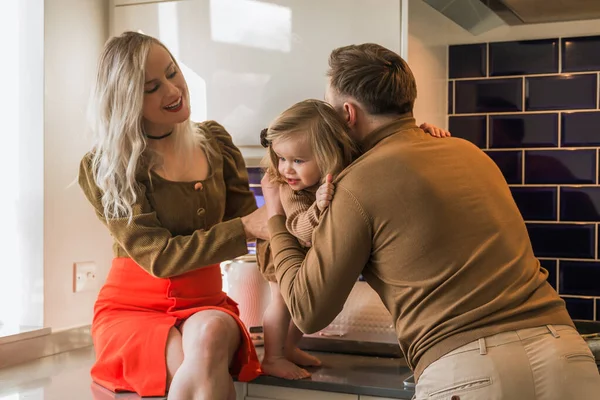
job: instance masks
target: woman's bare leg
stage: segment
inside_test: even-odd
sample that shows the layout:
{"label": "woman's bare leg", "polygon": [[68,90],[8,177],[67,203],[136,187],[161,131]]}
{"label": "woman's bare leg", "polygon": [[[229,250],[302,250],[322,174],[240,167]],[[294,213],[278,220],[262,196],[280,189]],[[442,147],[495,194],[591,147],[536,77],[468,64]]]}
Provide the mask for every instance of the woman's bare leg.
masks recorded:
{"label": "woman's bare leg", "polygon": [[184,358],[180,366],[176,371],[172,380],[168,396],[168,400],[229,400],[231,395],[232,379],[229,373],[229,365],[240,344],[240,333],[238,325],[232,317],[226,313],[216,310],[207,310],[198,312],[185,321],[181,326],[182,344]]}
{"label": "woman's bare leg", "polygon": [[277,283],[270,282],[271,294],[271,301],[263,317],[264,341],[265,352],[262,364],[262,369],[266,374],[286,379],[302,379],[310,376],[309,372],[299,367],[285,358],[284,349],[290,321],[290,315],[286,305],[280,293]]}
{"label": "woman's bare leg", "polygon": [[182,339],[181,333],[176,327],[171,327],[168,335],[166,347],[167,380],[166,387],[168,392],[171,385],[171,383],[175,374],[183,362],[184,354],[183,356]]}

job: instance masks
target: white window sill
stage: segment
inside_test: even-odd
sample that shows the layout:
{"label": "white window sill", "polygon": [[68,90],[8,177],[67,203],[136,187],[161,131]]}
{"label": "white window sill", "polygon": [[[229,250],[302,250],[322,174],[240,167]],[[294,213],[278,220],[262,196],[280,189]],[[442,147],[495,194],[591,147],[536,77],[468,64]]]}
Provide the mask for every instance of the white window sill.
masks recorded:
{"label": "white window sill", "polygon": [[49,335],[51,332],[51,328],[37,328],[33,327],[33,328],[6,329],[0,329],[0,345],[16,342],[22,340],[30,339],[43,336]]}

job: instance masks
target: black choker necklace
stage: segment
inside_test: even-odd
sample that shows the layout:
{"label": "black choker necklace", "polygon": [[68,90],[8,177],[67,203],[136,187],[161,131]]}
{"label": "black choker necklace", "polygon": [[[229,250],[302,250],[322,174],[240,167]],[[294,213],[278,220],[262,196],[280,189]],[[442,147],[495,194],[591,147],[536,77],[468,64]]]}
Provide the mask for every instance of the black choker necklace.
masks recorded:
{"label": "black choker necklace", "polygon": [[163,135],[159,136],[153,136],[146,134],[145,135],[148,139],[159,140],[169,137],[173,132],[174,131],[171,131]]}

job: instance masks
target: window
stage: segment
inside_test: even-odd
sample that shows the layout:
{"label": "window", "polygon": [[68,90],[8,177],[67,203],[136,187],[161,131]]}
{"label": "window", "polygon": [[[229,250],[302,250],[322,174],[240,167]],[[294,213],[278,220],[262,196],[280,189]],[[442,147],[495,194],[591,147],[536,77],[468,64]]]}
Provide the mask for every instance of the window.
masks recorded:
{"label": "window", "polygon": [[37,328],[43,327],[43,167],[44,61],[43,55],[44,23],[43,0],[3,1],[0,5],[0,51],[2,58],[0,69],[2,92],[0,99],[0,119],[2,123],[0,142],[0,169],[2,176],[0,184],[0,261],[0,337]]}

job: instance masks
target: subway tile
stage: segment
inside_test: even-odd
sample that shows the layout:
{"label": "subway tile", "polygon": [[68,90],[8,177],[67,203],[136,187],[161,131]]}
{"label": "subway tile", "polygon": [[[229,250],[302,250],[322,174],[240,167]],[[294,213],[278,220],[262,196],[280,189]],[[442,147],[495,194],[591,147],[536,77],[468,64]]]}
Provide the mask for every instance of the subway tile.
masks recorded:
{"label": "subway tile", "polygon": [[520,111],[523,109],[522,98],[522,93],[523,87],[521,78],[509,78],[505,79],[495,79],[479,80],[455,81],[455,114],[472,113],[497,112],[507,112]]}
{"label": "subway tile", "polygon": [[454,81],[449,81],[448,84],[448,114],[450,115],[454,113],[454,104],[453,106],[454,100]]}
{"label": "subway tile", "polygon": [[264,205],[265,203],[263,194],[262,189],[261,187],[251,187],[250,190],[254,193],[257,205],[257,207],[260,207]]}
{"label": "subway tile", "polygon": [[562,187],[560,194],[560,221],[600,221],[600,187]]}
{"label": "subway tile", "polygon": [[542,77],[530,77],[526,78],[526,110],[530,111],[549,110],[590,109],[596,109],[597,93],[597,74],[572,75],[562,75]]}
{"label": "subway tile", "polygon": [[560,260],[559,285],[560,294],[571,295],[596,296],[600,296],[600,262],[574,261],[570,261]]}
{"label": "subway tile", "polygon": [[600,321],[600,299],[595,299],[596,305],[596,314],[595,319],[596,321]]}
{"label": "subway tile", "polygon": [[542,224],[528,223],[527,227],[534,252],[537,257],[560,258],[576,258],[593,259],[595,256],[595,225],[591,224]]}
{"label": "subway tile", "polygon": [[260,184],[263,175],[262,168],[254,167],[247,168],[247,169],[249,177],[249,183],[252,184]]}
{"label": "subway tile", "polygon": [[547,114],[528,114],[494,115],[490,116],[490,147],[495,148],[547,147],[558,147],[558,113],[549,113]]}
{"label": "subway tile", "polygon": [[561,128],[562,146],[600,146],[600,112],[566,112],[561,114]]}
{"label": "subway tile", "polygon": [[572,319],[583,320],[593,320],[593,299],[577,298],[563,298],[564,302],[565,300],[567,310]]}
{"label": "subway tile", "polygon": [[594,36],[590,37],[583,37],[563,38],[561,43],[562,47],[562,72],[569,72],[592,71],[600,70],[600,36]]}
{"label": "subway tile", "polygon": [[556,290],[557,275],[557,260],[540,260],[541,267],[542,267],[548,271],[548,276],[547,280],[554,289]]}
{"label": "subway tile", "polygon": [[506,179],[507,183],[512,184],[518,184],[522,183],[522,151],[487,151],[488,156],[496,163]]}
{"label": "subway tile", "polygon": [[486,43],[481,44],[457,45],[449,46],[449,74],[450,78],[461,78],[482,77],[486,77],[486,60],[487,56]]}
{"label": "subway tile", "polygon": [[490,58],[490,76],[524,75],[546,73],[558,73],[558,39],[544,39],[542,40],[518,41],[491,43],[489,44]]}
{"label": "subway tile", "polygon": [[473,143],[481,148],[485,148],[487,145],[486,131],[487,133],[487,123],[486,116],[451,116],[449,119],[449,131],[451,132],[452,136],[465,139]]}
{"label": "subway tile", "polygon": [[591,184],[596,183],[596,150],[587,150],[531,150],[525,151],[525,183],[534,184]]}
{"label": "subway tile", "polygon": [[524,220],[531,221],[557,221],[557,187],[511,187],[511,192]]}

